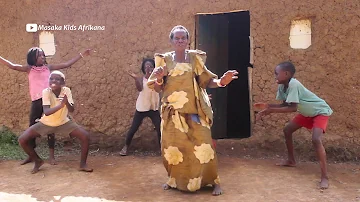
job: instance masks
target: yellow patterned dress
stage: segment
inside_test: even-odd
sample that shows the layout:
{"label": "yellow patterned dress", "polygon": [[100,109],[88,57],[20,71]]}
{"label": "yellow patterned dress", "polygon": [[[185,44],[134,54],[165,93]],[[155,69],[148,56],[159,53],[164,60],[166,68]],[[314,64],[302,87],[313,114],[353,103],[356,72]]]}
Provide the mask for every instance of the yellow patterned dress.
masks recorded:
{"label": "yellow patterned dress", "polygon": [[[187,54],[191,63],[178,63],[173,60],[174,52],[155,55],[156,67],[166,65],[167,70],[165,75],[161,111],[161,135],[162,133],[161,147],[164,165],[168,173],[169,178],[167,183],[170,187],[185,191],[195,191],[206,185],[214,185],[220,183],[219,177],[217,173],[217,157],[212,142],[210,126],[212,126],[213,114],[209,98],[205,90],[209,80],[218,77],[208,70],[205,65],[206,53],[198,50],[188,50]],[[148,86],[153,89],[156,78],[152,74],[148,81]]]}

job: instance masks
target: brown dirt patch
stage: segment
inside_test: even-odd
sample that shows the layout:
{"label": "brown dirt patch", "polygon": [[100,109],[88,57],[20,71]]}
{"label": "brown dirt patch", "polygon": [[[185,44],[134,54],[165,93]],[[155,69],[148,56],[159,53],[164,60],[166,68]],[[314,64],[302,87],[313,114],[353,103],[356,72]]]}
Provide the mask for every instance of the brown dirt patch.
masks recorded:
{"label": "brown dirt patch", "polygon": [[219,170],[225,195],[217,197],[211,196],[211,189],[204,189],[195,194],[184,193],[175,190],[163,191],[160,186],[166,179],[166,172],[162,165],[160,156],[131,156],[123,157],[102,155],[89,157],[89,164],[96,170],[92,173],[81,173],[76,170],[79,158],[77,154],[59,157],[59,165],[53,166],[45,164],[39,173],[34,175],[30,174],[32,164],[19,167],[19,161],[0,161],[0,201],[57,201],[61,202],[80,201],[103,201],[107,200],[124,201],[247,201],[360,201],[360,170],[358,165],[349,163],[343,164],[329,164],[330,186],[328,190],[322,191],[317,188],[319,177],[319,168],[317,164],[305,162],[301,163],[295,168],[285,168],[274,166],[274,160],[259,160],[230,157],[223,155],[219,155]]}

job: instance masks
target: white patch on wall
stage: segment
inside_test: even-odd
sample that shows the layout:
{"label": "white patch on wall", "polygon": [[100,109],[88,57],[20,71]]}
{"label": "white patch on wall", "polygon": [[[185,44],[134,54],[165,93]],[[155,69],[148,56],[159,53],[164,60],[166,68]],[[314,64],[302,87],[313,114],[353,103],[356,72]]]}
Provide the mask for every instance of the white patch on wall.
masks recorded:
{"label": "white patch on wall", "polygon": [[300,20],[294,20],[291,22],[290,37],[289,36],[290,43],[290,47],[294,49],[306,49],[311,46],[311,21],[308,19],[304,19]]}
{"label": "white patch on wall", "polygon": [[39,36],[39,47],[44,50],[45,55],[48,56],[52,56],[54,55],[56,51],[55,46],[54,34],[49,32],[41,32]]}

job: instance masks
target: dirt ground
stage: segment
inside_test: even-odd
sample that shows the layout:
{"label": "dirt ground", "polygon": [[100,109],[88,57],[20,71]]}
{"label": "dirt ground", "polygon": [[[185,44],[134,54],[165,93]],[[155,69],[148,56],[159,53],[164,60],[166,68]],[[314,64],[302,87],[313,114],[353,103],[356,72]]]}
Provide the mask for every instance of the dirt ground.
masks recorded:
{"label": "dirt ground", "polygon": [[224,195],[216,197],[211,196],[211,189],[206,188],[195,193],[185,193],[175,190],[163,191],[160,186],[166,179],[166,172],[163,166],[160,156],[145,156],[133,155],[125,157],[110,155],[89,156],[89,165],[95,169],[93,173],[83,173],[76,170],[78,163],[78,155],[58,157],[59,164],[54,166],[45,163],[40,172],[36,174],[29,174],[33,164],[19,166],[19,161],[0,161],[0,202],[8,202],[27,201],[31,202],[44,201],[62,202],[83,201],[89,202],[108,201],[280,201],[360,201],[360,169],[359,165],[348,163],[329,164],[330,186],[328,190],[322,191],[317,188],[319,178],[319,169],[318,164],[309,162],[302,162],[295,168],[276,167],[273,160],[265,159],[249,159],[219,155],[219,169]]}

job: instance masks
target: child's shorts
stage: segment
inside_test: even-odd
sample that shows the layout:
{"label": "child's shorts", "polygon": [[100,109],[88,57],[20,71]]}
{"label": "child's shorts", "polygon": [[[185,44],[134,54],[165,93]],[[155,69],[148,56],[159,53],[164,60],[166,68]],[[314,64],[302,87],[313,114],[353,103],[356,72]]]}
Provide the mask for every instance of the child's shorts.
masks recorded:
{"label": "child's shorts", "polygon": [[328,123],[329,116],[319,115],[318,115],[314,117],[306,117],[300,114],[296,115],[293,120],[291,121],[299,125],[308,129],[311,129],[315,127],[317,128],[321,128],[323,131],[324,134]]}
{"label": "child's shorts", "polygon": [[71,121],[69,121],[62,125],[53,127],[54,126],[48,126],[40,122],[37,123],[31,126],[30,128],[35,131],[41,135],[45,135],[54,133],[59,134],[67,135],[74,131],[76,129],[80,127],[79,125],[74,122],[70,120]]}

